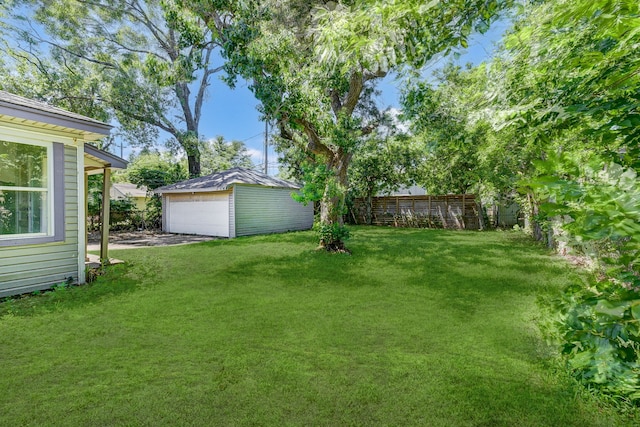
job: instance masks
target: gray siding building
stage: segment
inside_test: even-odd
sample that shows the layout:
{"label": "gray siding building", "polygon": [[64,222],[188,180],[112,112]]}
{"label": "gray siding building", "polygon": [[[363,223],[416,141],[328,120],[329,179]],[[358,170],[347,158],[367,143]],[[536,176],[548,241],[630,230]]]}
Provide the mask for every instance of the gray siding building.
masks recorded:
{"label": "gray siding building", "polygon": [[155,193],[162,194],[163,214],[163,230],[172,233],[197,234],[232,238],[239,236],[273,233],[310,229],[313,224],[313,205],[306,206],[293,200],[291,194],[298,191],[300,187],[294,183],[272,177],[250,169],[234,168],[227,171],[193,179],[157,189]]}
{"label": "gray siding building", "polygon": [[127,162],[84,143],[108,136],[111,126],[107,124],[36,101],[0,91],[0,297],[43,289],[65,282],[85,283],[86,233],[85,221],[86,205],[86,174],[100,173],[112,167],[125,167]]}

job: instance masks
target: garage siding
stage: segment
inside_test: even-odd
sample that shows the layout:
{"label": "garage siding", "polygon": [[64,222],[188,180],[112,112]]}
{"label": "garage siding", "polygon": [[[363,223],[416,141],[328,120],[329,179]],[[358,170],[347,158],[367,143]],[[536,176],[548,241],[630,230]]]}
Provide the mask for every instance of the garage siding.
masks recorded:
{"label": "garage siding", "polygon": [[[77,148],[72,146],[64,146],[64,153],[64,207],[65,241],[38,245],[29,245],[10,247],[3,247],[0,253],[0,297],[7,295],[23,293],[39,289],[45,289],[53,285],[63,283],[70,277],[76,282],[78,278],[78,237],[79,233],[78,216]],[[61,165],[53,165],[57,168]]]}
{"label": "garage siding", "polygon": [[297,190],[286,188],[278,188],[244,185],[234,185],[235,197],[235,232],[236,236],[272,233],[310,229],[313,224],[313,204],[305,206],[292,199],[291,193]]}
{"label": "garage siding", "polygon": [[236,237],[235,212],[235,191],[232,190],[229,194],[229,235],[228,237],[232,238]]}

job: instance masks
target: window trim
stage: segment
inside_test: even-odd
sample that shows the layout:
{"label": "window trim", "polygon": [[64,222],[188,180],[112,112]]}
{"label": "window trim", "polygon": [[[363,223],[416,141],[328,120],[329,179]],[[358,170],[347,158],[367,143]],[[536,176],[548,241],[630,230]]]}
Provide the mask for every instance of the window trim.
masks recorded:
{"label": "window trim", "polygon": [[65,197],[64,174],[65,169],[64,148],[64,144],[55,142],[45,143],[36,143],[23,141],[7,140],[7,142],[46,146],[51,147],[47,154],[51,153],[51,160],[48,159],[49,177],[52,183],[49,187],[47,196],[50,197],[48,226],[50,230],[46,235],[40,234],[31,235],[25,234],[5,239],[0,238],[0,247],[32,245],[65,241]]}

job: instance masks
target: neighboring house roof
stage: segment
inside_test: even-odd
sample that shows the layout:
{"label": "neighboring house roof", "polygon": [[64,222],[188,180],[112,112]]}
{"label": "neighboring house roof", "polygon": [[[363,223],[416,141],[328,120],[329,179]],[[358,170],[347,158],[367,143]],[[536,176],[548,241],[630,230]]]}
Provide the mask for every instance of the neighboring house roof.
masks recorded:
{"label": "neighboring house roof", "polygon": [[292,182],[272,177],[263,173],[248,169],[236,167],[226,171],[191,179],[174,184],[158,188],[154,191],[159,194],[170,193],[219,191],[228,189],[232,184],[240,184],[259,185],[269,187],[299,189],[300,186]]}
{"label": "neighboring house roof", "polygon": [[14,122],[21,123],[29,122],[28,124],[38,123],[47,124],[49,129],[58,130],[70,131],[77,134],[87,141],[96,140],[108,135],[112,126],[85,116],[67,111],[50,105],[43,102],[36,101],[0,90],[0,116]]}
{"label": "neighboring house roof", "polygon": [[147,195],[147,189],[145,186],[137,187],[136,184],[128,183],[113,183],[111,187],[110,196],[113,199],[119,200],[120,199],[124,199],[128,197],[139,198],[145,198]]}

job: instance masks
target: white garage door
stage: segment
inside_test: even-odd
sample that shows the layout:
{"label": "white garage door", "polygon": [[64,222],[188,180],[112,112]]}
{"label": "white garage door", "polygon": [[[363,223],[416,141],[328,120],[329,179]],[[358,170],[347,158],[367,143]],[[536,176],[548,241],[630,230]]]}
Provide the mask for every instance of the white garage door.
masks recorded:
{"label": "white garage door", "polygon": [[168,213],[167,224],[167,231],[174,233],[195,234],[226,237],[229,237],[229,200],[228,193],[221,194],[187,195],[176,195],[168,196],[166,201]]}

